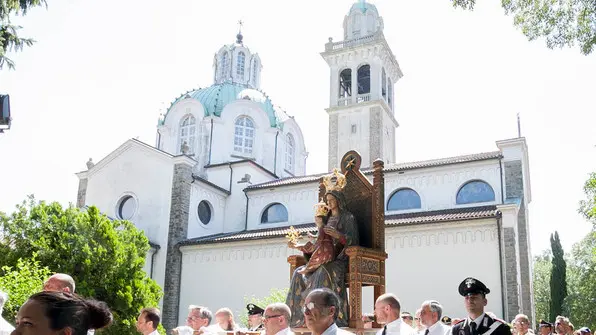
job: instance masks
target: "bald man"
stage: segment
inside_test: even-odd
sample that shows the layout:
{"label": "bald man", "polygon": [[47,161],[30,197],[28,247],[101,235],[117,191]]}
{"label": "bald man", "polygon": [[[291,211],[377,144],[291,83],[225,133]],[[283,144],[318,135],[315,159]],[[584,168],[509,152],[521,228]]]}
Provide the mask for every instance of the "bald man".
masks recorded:
{"label": "bald man", "polygon": [[54,292],[60,292],[75,293],[75,284],[74,280],[70,275],[62,273],[56,273],[48,278],[44,283],[43,291]]}

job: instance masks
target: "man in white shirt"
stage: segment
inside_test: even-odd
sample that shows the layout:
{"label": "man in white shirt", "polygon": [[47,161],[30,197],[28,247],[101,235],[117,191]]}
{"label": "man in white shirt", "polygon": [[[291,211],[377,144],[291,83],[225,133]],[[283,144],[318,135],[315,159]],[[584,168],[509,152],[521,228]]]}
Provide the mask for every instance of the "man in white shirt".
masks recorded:
{"label": "man in white shirt", "polygon": [[375,303],[374,312],[378,323],[384,324],[384,328],[378,331],[376,335],[414,335],[415,333],[414,329],[403,321],[400,317],[400,311],[401,307],[399,301],[395,295],[390,293],[386,293],[378,297]]}
{"label": "man in white shirt", "polygon": [[159,335],[157,328],[160,322],[160,316],[161,314],[158,308],[143,308],[140,313],[137,320],[136,327],[139,332],[144,335]]}
{"label": "man in white shirt", "polygon": [[451,327],[446,325],[441,321],[442,313],[442,307],[438,301],[432,300],[428,300],[422,303],[421,310],[421,322],[426,328],[424,335],[451,335]]}
{"label": "man in white shirt", "polygon": [[189,335],[205,333],[209,333],[209,326],[213,318],[213,313],[206,307],[193,305],[189,305],[189,312],[188,316],[186,320],[186,326],[180,326],[172,330],[172,334],[177,335]]}
{"label": "man in white shirt", "polygon": [[266,307],[263,314],[263,318],[265,333],[271,335],[295,335],[290,329],[288,324],[291,317],[291,311],[289,307],[284,303],[273,303]]}
{"label": "man in white shirt", "polygon": [[0,291],[0,335],[9,335],[15,328],[1,316],[4,305],[8,299],[8,294],[4,292]]}
{"label": "man in white shirt", "polygon": [[303,309],[304,317],[307,328],[311,331],[312,335],[356,335],[337,327],[336,322],[340,311],[339,306],[339,298],[334,292],[326,288],[312,290],[306,298]]}

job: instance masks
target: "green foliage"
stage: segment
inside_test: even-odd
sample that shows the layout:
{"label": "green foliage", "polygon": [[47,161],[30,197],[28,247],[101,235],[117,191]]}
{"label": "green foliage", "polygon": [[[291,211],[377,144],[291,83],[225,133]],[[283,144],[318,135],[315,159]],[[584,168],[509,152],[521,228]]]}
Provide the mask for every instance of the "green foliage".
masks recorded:
{"label": "green foliage", "polygon": [[44,280],[50,275],[50,270],[46,267],[42,267],[35,256],[31,259],[19,259],[15,267],[3,266],[0,270],[0,290],[9,294],[9,300],[5,303],[2,315],[5,319],[11,322],[15,320],[16,314],[21,305],[33,294],[42,290]]}
{"label": "green foliage", "polygon": [[128,221],[112,221],[93,207],[85,211],[71,206],[65,209],[58,203],[36,202],[31,196],[28,202],[23,202],[11,216],[0,213],[0,228],[4,233],[0,241],[0,264],[15,265],[19,258],[28,258],[35,254],[40,263],[54,272],[68,273],[75,279],[77,293],[83,296],[105,301],[113,311],[115,323],[102,334],[136,334],[135,324],[140,308],[157,305],[162,292],[155,282],[147,277],[143,270],[146,254],[149,249],[148,241],[144,234]]}
{"label": "green foliage", "polygon": [[533,269],[533,289],[535,306],[536,320],[549,320],[550,298],[550,285],[549,283],[552,264],[551,265],[552,257],[550,250],[545,250],[542,255],[537,256],[534,258]]}
{"label": "green foliage", "polygon": [[567,295],[566,262],[564,258],[564,252],[560,242],[558,231],[551,235],[550,241],[551,243],[551,250],[553,255],[552,262],[552,267],[550,279],[550,291],[551,289],[550,297],[549,320],[555,320],[556,316],[563,315],[564,302]]}
{"label": "green foliage", "polygon": [[23,27],[11,25],[10,17],[13,15],[25,15],[30,8],[47,5],[45,0],[2,0],[0,3],[0,71],[4,65],[7,65],[9,69],[14,69],[15,63],[5,55],[10,51],[20,51],[25,46],[30,46],[34,43],[34,39],[23,38],[19,37],[17,31]]}
{"label": "green foliage", "polygon": [[586,195],[586,200],[580,201],[580,208],[579,210],[585,217],[588,220],[592,223],[594,228],[596,229],[596,172],[593,172],[585,183],[584,186],[584,192]]}
{"label": "green foliage", "polygon": [[[245,305],[251,303],[256,305],[264,309],[265,309],[268,304],[277,303],[281,302],[285,303],[289,289],[289,288],[280,289],[272,288],[269,295],[261,298],[258,298],[254,296],[244,297],[244,301]],[[242,313],[239,318],[241,325],[248,325],[248,318],[247,313]]]}
{"label": "green foliage", "polygon": [[569,295],[566,300],[566,304],[569,309],[569,314],[572,318],[571,322],[577,325],[586,326],[592,329],[596,328],[596,310],[593,308],[586,308],[586,306],[593,306],[596,298],[596,231],[592,231],[583,239],[574,245],[572,249],[570,262],[568,267],[569,273],[568,279]]}
{"label": "green foliage", "polygon": [[[501,4],[507,15],[512,15],[514,23],[530,41],[544,37],[549,48],[579,45],[581,53],[587,55],[592,52],[596,43],[596,6],[594,0],[569,0],[565,1],[543,0],[501,0]],[[454,6],[469,10],[473,10],[476,0],[451,0]]]}

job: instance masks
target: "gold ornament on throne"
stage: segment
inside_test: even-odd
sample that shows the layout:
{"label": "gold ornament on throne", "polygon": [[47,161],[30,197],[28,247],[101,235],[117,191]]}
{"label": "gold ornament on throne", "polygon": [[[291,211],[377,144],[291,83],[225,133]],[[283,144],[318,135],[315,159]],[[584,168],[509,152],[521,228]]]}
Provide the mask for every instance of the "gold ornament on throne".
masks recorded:
{"label": "gold ornament on throne", "polygon": [[323,176],[323,181],[325,188],[327,192],[332,191],[343,191],[346,185],[346,179],[345,175],[339,172],[337,168],[334,168],[332,173],[324,177]]}

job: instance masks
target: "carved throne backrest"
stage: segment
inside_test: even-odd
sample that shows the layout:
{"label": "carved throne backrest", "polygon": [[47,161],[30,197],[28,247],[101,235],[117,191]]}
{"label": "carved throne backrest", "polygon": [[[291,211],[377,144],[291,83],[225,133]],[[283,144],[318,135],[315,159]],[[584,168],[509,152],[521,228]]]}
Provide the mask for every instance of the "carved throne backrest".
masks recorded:
{"label": "carved throne backrest", "polygon": [[[341,171],[346,177],[346,185],[344,189],[344,194],[346,201],[347,208],[356,218],[359,231],[360,246],[385,251],[384,240],[384,189],[383,162],[378,160],[373,163],[373,183],[360,171],[361,157],[356,151],[350,151],[344,155],[341,161]],[[320,194],[320,198],[324,198],[325,188],[321,177],[319,190]]]}

